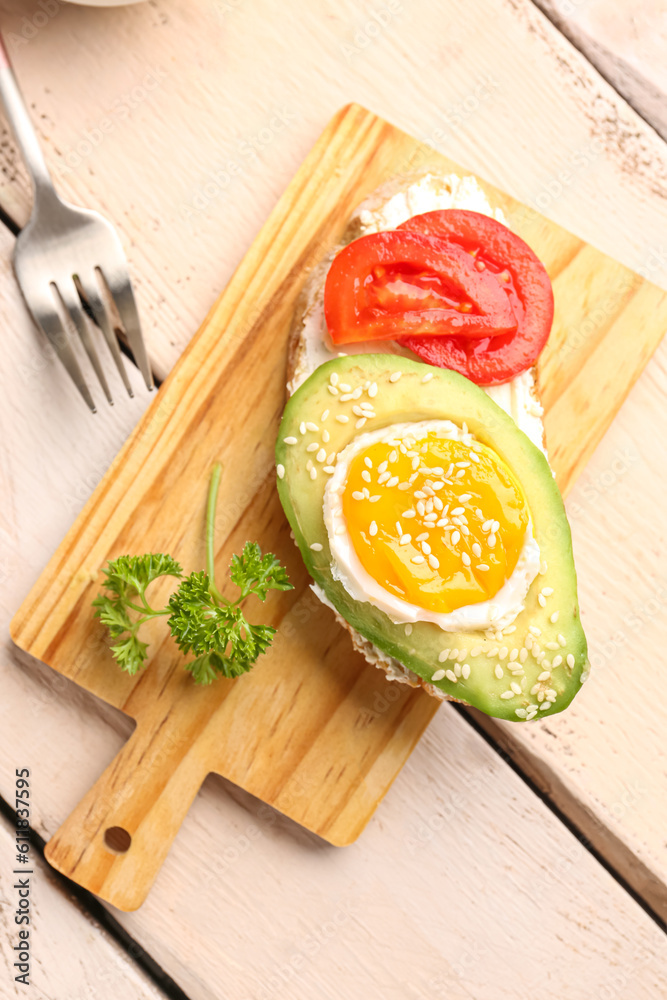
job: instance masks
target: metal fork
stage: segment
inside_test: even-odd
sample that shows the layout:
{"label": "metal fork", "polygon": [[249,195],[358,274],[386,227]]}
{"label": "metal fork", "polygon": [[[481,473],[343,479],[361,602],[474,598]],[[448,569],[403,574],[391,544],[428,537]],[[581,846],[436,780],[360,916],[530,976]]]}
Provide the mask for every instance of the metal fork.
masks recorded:
{"label": "metal fork", "polygon": [[150,391],[153,387],[153,379],[145,348],[123,248],[115,230],[107,220],[96,212],[76,207],[64,202],[56,193],[3,43],[0,37],[0,97],[32,180],[34,195],[33,209],[29,221],[17,237],[13,260],[15,274],[26,304],[36,324],[46,336],[92,412],[97,410],[66,329],[68,319],[76,330],[109,403],[114,402],[92,338],[86,311],[92,316],[104,337],[129,395],[133,395],[115,332],[117,325],[108,298],[109,293],[132,353]]}

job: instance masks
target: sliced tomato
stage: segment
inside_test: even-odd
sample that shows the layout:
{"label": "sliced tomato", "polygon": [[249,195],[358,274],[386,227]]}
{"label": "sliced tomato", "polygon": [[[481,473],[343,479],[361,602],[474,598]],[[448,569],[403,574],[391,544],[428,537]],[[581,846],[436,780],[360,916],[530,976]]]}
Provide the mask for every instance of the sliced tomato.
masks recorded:
{"label": "sliced tomato", "polygon": [[506,289],[496,276],[479,263],[466,249],[449,239],[415,232],[391,231],[364,236],[347,245],[335,258],[327,275],[324,296],[325,317],[332,340],[337,344],[374,340],[394,339],[407,333],[415,337],[455,334],[462,339],[488,338],[492,335],[516,331],[517,321]]}
{"label": "sliced tomato", "polygon": [[443,210],[416,216],[406,221],[398,229],[448,240],[465,251],[504,285],[517,320],[517,331],[512,334],[472,340],[458,336],[423,337],[408,335],[398,341],[429,363],[439,367],[454,369],[481,385],[500,384],[527,369],[536,361],[548,338],[553,319],[554,304],[551,283],[543,264],[528,245],[508,228],[495,220],[479,213],[462,210]]}

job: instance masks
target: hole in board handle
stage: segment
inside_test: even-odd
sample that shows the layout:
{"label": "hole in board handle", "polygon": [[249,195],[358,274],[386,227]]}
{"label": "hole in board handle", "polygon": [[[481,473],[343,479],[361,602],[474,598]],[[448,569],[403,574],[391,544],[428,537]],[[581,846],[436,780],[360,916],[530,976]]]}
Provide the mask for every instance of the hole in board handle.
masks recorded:
{"label": "hole in board handle", "polygon": [[131,846],[132,838],[128,831],[121,827],[117,826],[106,828],[104,835],[104,842],[107,849],[115,853],[123,854],[127,852]]}

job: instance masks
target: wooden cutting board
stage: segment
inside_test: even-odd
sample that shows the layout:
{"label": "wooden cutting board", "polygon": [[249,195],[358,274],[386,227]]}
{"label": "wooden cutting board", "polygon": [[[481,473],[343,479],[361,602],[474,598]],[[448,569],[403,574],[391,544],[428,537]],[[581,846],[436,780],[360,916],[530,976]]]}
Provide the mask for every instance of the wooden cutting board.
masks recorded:
{"label": "wooden cutting board", "polygon": [[[390,683],[353,651],[348,637],[309,590],[309,581],[293,543],[274,486],[273,446],[285,396],[286,341],[294,306],[310,267],[339,239],[356,204],[389,177],[432,170],[470,173],[359,106],[349,105],[333,118],[277,205],[215,306],[14,618],[11,635],[20,647],[137,720],[135,730],[122,750],[47,845],[47,858],[57,869],[122,910],[133,910],[142,903],[207,772],[218,772],[337,846],[357,839],[438,707],[423,692]],[[489,199],[543,259],[555,285],[556,313],[553,333],[538,366],[550,455],[562,490],[568,491],[667,328],[667,294],[480,178]],[[219,459],[224,467],[217,522],[219,576],[248,538],[275,552],[288,568],[295,591],[269,595],[260,618],[279,627],[273,647],[252,672],[236,681],[221,680],[207,688],[196,687],[180,666],[181,656],[159,621],[146,629],[153,653],[147,670],[133,679],[117,669],[91,608],[107,558],[152,550],[172,553],[188,572],[205,566],[204,529],[206,494],[211,465]]]}

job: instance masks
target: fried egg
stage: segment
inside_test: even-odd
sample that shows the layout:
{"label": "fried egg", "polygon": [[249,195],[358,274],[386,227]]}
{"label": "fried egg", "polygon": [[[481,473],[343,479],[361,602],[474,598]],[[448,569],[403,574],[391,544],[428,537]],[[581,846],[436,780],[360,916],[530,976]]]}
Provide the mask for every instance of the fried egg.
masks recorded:
{"label": "fried egg", "polygon": [[396,424],[356,436],[339,454],[324,493],[323,512],[332,558],[332,573],[355,601],[372,603],[395,623],[433,622],[446,632],[469,631],[507,627],[523,609],[528,589],[540,570],[540,550],[533,536],[530,513],[521,485],[499,455],[449,419]]}

